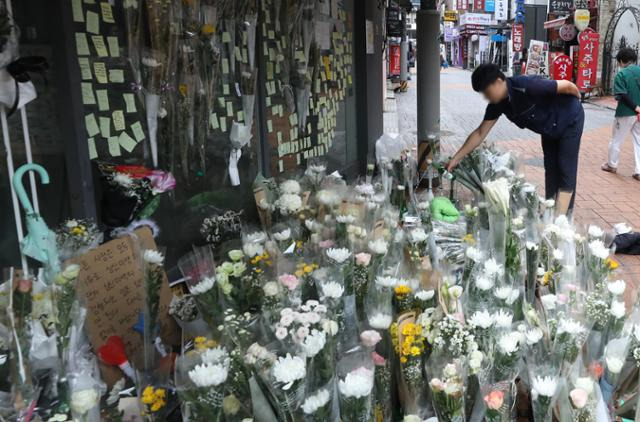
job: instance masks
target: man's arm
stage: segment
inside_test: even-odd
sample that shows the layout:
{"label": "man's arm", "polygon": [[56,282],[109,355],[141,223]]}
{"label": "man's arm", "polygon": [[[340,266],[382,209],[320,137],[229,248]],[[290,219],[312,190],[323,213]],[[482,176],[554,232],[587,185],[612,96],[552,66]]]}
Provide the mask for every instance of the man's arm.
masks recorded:
{"label": "man's arm", "polygon": [[581,94],[578,88],[573,82],[565,80],[557,80],[557,94],[570,95],[575,96],[581,100]]}
{"label": "man's arm", "polygon": [[447,170],[450,171],[454,169],[464,157],[477,148],[486,138],[490,131],[496,123],[497,119],[493,120],[483,120],[481,124],[469,135],[463,145],[451,159],[447,165]]}

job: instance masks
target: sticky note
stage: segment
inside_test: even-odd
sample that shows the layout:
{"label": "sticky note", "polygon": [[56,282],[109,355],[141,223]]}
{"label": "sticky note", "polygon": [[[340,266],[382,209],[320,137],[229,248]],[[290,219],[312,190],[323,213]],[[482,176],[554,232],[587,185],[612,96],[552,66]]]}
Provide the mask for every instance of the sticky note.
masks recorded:
{"label": "sticky note", "polygon": [[111,135],[110,127],[111,123],[111,119],[108,117],[101,117],[99,118],[100,124],[100,133],[103,138],[107,139],[112,136]]}
{"label": "sticky note", "polygon": [[230,94],[229,85],[227,84],[223,84],[223,95],[226,96]]}
{"label": "sticky note", "polygon": [[228,74],[229,72],[229,60],[226,58],[225,57],[222,61],[222,70],[223,74]]}
{"label": "sticky note", "polygon": [[219,124],[218,120],[217,115],[216,113],[212,113],[210,116],[209,121],[211,128],[215,130],[219,128]]}
{"label": "sticky note", "polygon": [[124,83],[124,71],[121,69],[110,69],[109,72],[109,78],[110,82],[115,83]]}
{"label": "sticky note", "polygon": [[110,137],[108,140],[108,148],[110,155],[114,157],[118,157],[121,156],[121,152],[120,148],[119,139],[118,137]]}
{"label": "sticky note", "polygon": [[238,61],[242,61],[242,56],[240,48],[237,46],[235,46],[234,51],[235,59]]}
{"label": "sticky note", "polygon": [[86,31],[89,33],[98,34],[100,33],[99,24],[99,15],[96,13],[91,11],[87,11],[86,14]]}
{"label": "sticky note", "polygon": [[265,100],[266,107],[270,107],[271,105],[271,101],[272,101],[270,96],[267,96]]}
{"label": "sticky note", "polygon": [[281,160],[278,161],[279,172],[281,173],[285,170],[284,169],[283,161]]}
{"label": "sticky note", "polygon": [[93,137],[100,133],[96,119],[94,114],[92,113],[85,116],[85,124],[88,136]]}
{"label": "sticky note", "polygon": [[126,108],[126,113],[134,113],[137,111],[135,102],[135,98],[134,94],[130,93],[124,93],[123,96],[125,102]]}
{"label": "sticky note", "polygon": [[105,63],[101,62],[94,62],[94,72],[97,82],[103,84],[108,83],[107,77],[107,73]]}
{"label": "sticky note", "polygon": [[84,22],[84,18],[81,0],[72,0],[72,7],[73,21],[76,22]]}
{"label": "sticky note", "polygon": [[104,37],[100,35],[93,35],[91,36],[93,44],[99,57],[107,57],[108,55],[107,49],[104,41]]}
{"label": "sticky note", "polygon": [[268,133],[272,133],[273,131],[273,127],[272,120],[267,120],[267,129]]}
{"label": "sticky note", "polygon": [[226,118],[222,117],[220,119],[220,129],[222,132],[226,132],[227,131],[227,127]]}
{"label": "sticky note", "polygon": [[121,131],[125,130],[125,123],[124,114],[122,110],[115,110],[112,114],[113,121],[115,130],[117,131]]}
{"label": "sticky note", "polygon": [[79,57],[78,59],[79,65],[81,72],[81,79],[84,80],[91,80],[92,78],[92,74],[90,65],[89,60],[87,57]]}
{"label": "sticky note", "polygon": [[98,156],[95,143],[95,139],[93,138],[89,138],[88,141],[89,156],[90,160],[97,158]]}
{"label": "sticky note", "polygon": [[227,43],[231,42],[231,38],[230,33],[225,31],[222,35],[222,41],[223,43]]}
{"label": "sticky note", "polygon": [[237,112],[237,120],[241,122],[244,122],[244,114],[243,110],[241,110]]}
{"label": "sticky note", "polygon": [[130,153],[131,153],[136,146],[137,144],[136,140],[134,139],[129,135],[128,135],[126,131],[123,131],[118,138],[119,145],[126,151]]}
{"label": "sticky note", "polygon": [[145,136],[144,131],[140,122],[139,121],[134,123],[130,126],[132,131],[133,131],[134,137],[137,142],[139,142],[145,139]]}
{"label": "sticky note", "polygon": [[102,14],[102,18],[104,22],[111,23],[115,23],[111,6],[108,2],[101,2],[100,5]]}
{"label": "sticky note", "polygon": [[82,82],[81,84],[82,98],[83,104],[87,105],[91,105],[96,104],[95,95],[94,97],[93,87],[92,83],[88,82]]}
{"label": "sticky note", "polygon": [[108,111],[109,109],[109,103],[107,90],[96,90],[96,93],[98,105],[100,111]]}
{"label": "sticky note", "polygon": [[111,57],[119,57],[120,55],[120,49],[119,45],[118,38],[117,36],[108,36],[107,38],[107,42],[108,44]]}
{"label": "sticky note", "polygon": [[75,34],[76,40],[76,44],[77,54],[80,56],[85,55],[89,55],[90,53],[87,38],[85,33],[77,33]]}
{"label": "sticky note", "polygon": [[227,117],[233,117],[233,113],[234,113],[233,109],[233,105],[230,101],[226,103]]}
{"label": "sticky note", "polygon": [[275,32],[273,30],[269,30],[268,33],[268,37],[271,41],[272,40],[275,38]]}

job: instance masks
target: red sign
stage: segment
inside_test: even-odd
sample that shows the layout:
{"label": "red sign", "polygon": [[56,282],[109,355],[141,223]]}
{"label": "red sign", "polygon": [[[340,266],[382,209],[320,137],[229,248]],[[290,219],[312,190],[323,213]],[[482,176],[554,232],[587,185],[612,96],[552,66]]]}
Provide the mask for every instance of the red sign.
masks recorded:
{"label": "red sign", "polygon": [[579,56],[577,74],[577,81],[576,83],[580,91],[588,91],[596,82],[597,65],[599,44],[599,34],[592,30],[585,30],[580,33],[578,37],[579,41]]}
{"label": "red sign", "polygon": [[479,12],[484,12],[485,4],[485,0],[473,0],[474,7],[474,11]]}
{"label": "red sign", "polygon": [[400,44],[391,44],[389,48],[389,72],[390,76],[399,76],[401,72],[401,66],[400,61],[401,55]]}
{"label": "red sign", "polygon": [[565,55],[559,55],[552,61],[552,78],[555,80],[572,80],[573,68],[573,64],[572,60],[569,56]]}
{"label": "red sign", "polygon": [[512,38],[513,48],[514,52],[522,52],[524,45],[524,25],[518,23],[513,25],[512,30]]}
{"label": "red sign", "polygon": [[467,10],[468,8],[468,0],[457,0],[456,3],[456,9],[459,10]]}

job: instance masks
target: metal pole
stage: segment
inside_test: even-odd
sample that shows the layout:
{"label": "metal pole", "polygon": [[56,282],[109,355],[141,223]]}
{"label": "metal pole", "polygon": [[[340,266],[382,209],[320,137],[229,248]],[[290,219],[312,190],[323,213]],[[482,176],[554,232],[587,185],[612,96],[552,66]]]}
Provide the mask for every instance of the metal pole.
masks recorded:
{"label": "metal pole", "polygon": [[402,37],[400,53],[401,55],[400,65],[401,67],[400,77],[401,81],[408,81],[408,44],[406,35]]}
{"label": "metal pole", "polygon": [[418,139],[419,169],[421,173],[427,171],[427,156],[430,160],[439,149],[440,99],[440,50],[439,46],[440,24],[440,15],[434,0],[422,0],[421,8],[417,13],[417,119]]}

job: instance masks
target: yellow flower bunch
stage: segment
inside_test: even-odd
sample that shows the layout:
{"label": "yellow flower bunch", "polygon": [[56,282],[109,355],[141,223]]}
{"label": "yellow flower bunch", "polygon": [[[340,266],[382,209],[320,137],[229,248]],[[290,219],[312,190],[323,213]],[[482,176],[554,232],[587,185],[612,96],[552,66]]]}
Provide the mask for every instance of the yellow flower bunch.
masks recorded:
{"label": "yellow flower bunch", "polygon": [[402,333],[404,337],[401,347],[401,355],[400,359],[401,363],[406,363],[409,357],[418,357],[424,352],[424,339],[422,336],[422,326],[414,323],[409,323],[403,326]]}
{"label": "yellow flower bunch", "polygon": [[298,277],[302,277],[306,275],[309,275],[316,269],[320,267],[315,263],[311,263],[299,262],[296,267],[296,272],[295,270],[294,275]]}
{"label": "yellow flower bunch", "polygon": [[390,336],[391,334],[392,344],[394,345],[394,349],[396,353],[400,353],[400,347],[398,343],[398,326],[397,322],[393,322],[389,328]]}
{"label": "yellow flower bunch", "polygon": [[211,24],[204,24],[201,28],[201,33],[204,35],[210,35],[214,33],[215,31],[215,27]]}
{"label": "yellow flower bunch", "polygon": [[550,282],[553,276],[553,271],[546,271],[542,277],[541,282],[542,285],[545,286],[549,285]]}
{"label": "yellow flower bunch", "polygon": [[86,230],[87,231],[85,226],[79,224],[71,228],[70,233],[75,236],[83,236],[86,234]]}
{"label": "yellow flower bunch", "polygon": [[143,404],[145,404],[150,412],[157,412],[161,409],[166,405],[166,390],[163,388],[159,388],[155,389],[150,385],[143,390],[142,398],[141,399]]}
{"label": "yellow flower bunch", "polygon": [[408,286],[404,285],[400,285],[396,287],[395,287],[394,291],[395,291],[396,296],[400,298],[401,297],[408,295],[412,292],[412,289]]}
{"label": "yellow flower bunch", "polygon": [[476,242],[472,234],[467,234],[462,238],[463,243],[467,243],[469,245],[475,245]]}
{"label": "yellow flower bunch", "polygon": [[615,270],[619,267],[619,263],[617,261],[610,258],[608,258],[605,260],[605,264],[609,269],[610,270]]}
{"label": "yellow flower bunch", "polygon": [[213,348],[217,346],[217,342],[215,340],[209,339],[203,336],[199,336],[194,338],[194,348],[195,350],[200,352],[205,350],[209,348]]}
{"label": "yellow flower bunch", "polygon": [[262,255],[256,255],[253,259],[249,260],[252,265],[256,266],[262,262],[268,266],[271,266],[272,264],[269,253],[265,251]]}

